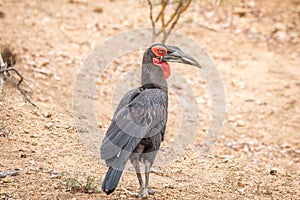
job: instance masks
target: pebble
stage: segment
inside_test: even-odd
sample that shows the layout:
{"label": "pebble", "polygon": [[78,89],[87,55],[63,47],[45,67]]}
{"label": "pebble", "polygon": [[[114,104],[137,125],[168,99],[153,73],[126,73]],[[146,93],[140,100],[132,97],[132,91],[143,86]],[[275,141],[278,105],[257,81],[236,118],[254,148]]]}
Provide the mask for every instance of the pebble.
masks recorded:
{"label": "pebble", "polygon": [[35,161],[34,160],[30,160],[29,163],[32,163],[30,164],[35,165]]}
{"label": "pebble", "polygon": [[97,13],[102,13],[103,11],[103,7],[99,6],[95,7],[93,11]]}
{"label": "pebble", "polygon": [[277,175],[277,170],[272,169],[271,171],[270,169],[270,175]]}
{"label": "pebble", "polygon": [[12,182],[12,178],[9,176],[8,176],[4,178],[3,181],[5,183],[11,183]]}
{"label": "pebble", "polygon": [[233,124],[234,127],[241,127],[245,126],[245,121],[240,119],[241,120],[238,120],[235,122]]}
{"label": "pebble", "polygon": [[56,179],[54,178],[60,179],[62,176],[62,174],[57,172],[52,172],[50,176],[50,178]]}
{"label": "pebble", "polygon": [[233,122],[237,119],[236,118],[235,116],[231,116],[228,118],[228,122]]}
{"label": "pebble", "polygon": [[45,126],[45,128],[50,129],[52,127],[52,123],[50,122],[51,123],[47,123],[43,126]]}
{"label": "pebble", "polygon": [[46,118],[48,118],[52,117],[52,113],[48,111],[47,110],[44,114],[43,112],[43,116]]}
{"label": "pebble", "polygon": [[0,18],[4,18],[5,17],[5,13],[1,11],[0,12]]}
{"label": "pebble", "polygon": [[57,132],[52,132],[51,134],[55,135],[59,135],[59,133]]}
{"label": "pebble", "polygon": [[238,191],[239,193],[244,194],[245,192],[245,188],[239,188]]}
{"label": "pebble", "polygon": [[30,130],[28,129],[24,129],[24,131],[23,129],[24,133],[28,134],[29,132],[30,134]]}

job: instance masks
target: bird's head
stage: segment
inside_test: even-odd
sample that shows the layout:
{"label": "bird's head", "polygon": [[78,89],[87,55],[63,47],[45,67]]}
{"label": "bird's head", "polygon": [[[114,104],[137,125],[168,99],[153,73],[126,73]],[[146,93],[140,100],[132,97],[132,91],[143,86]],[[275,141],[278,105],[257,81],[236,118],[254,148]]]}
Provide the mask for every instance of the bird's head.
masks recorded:
{"label": "bird's head", "polygon": [[191,56],[184,52],[179,48],[175,46],[171,45],[159,44],[154,44],[147,49],[144,56],[144,62],[151,63],[161,68],[163,72],[165,79],[169,77],[171,73],[170,66],[167,62],[175,62],[180,63],[197,66],[197,67],[201,68],[200,64]]}

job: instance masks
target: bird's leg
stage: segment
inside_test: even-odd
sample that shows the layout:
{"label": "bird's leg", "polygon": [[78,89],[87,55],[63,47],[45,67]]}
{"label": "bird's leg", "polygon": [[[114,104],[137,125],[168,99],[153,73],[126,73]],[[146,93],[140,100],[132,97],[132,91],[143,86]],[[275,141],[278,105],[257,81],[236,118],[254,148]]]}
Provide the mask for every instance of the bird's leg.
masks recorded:
{"label": "bird's leg", "polygon": [[138,194],[141,198],[143,195],[142,196],[144,188],[144,184],[141,174],[140,170],[139,161],[136,159],[135,159],[131,161],[133,166],[134,166],[135,171],[140,185],[140,190]]}
{"label": "bird's leg", "polygon": [[144,189],[147,194],[149,195],[153,195],[157,192],[153,190],[151,190],[149,188],[149,176],[150,172],[151,164],[149,161],[145,160],[145,189]]}

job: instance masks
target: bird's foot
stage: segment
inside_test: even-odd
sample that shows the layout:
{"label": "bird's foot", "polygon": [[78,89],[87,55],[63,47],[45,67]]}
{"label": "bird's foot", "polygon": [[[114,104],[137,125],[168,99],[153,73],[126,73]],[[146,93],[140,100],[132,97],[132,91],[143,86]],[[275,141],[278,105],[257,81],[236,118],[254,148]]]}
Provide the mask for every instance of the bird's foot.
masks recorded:
{"label": "bird's foot", "polygon": [[138,194],[139,197],[146,198],[149,196],[147,195],[153,195],[157,192],[155,190],[151,190],[148,188],[141,188],[139,193]]}

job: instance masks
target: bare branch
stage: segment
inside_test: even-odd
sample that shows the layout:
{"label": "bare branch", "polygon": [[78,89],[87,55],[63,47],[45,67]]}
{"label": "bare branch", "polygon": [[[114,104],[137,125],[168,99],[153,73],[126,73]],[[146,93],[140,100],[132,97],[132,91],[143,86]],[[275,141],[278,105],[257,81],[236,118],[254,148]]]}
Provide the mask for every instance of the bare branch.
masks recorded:
{"label": "bare branch", "polygon": [[[172,30],[173,30],[179,19],[182,13],[186,11],[192,1],[193,0],[186,0],[188,1],[184,3],[186,3],[182,9],[177,13],[175,14],[177,15],[175,19],[167,33],[165,34],[162,42],[165,43],[165,42],[170,34]],[[179,2],[182,3],[182,2],[183,1]]]}
{"label": "bare branch", "polygon": [[[184,6],[183,9],[182,9],[178,12],[177,17],[173,23],[171,27],[171,30],[174,28],[180,17],[182,13],[186,11],[192,1],[193,0],[187,0],[187,2]],[[182,4],[182,1],[181,2]]]}
{"label": "bare branch", "polygon": [[[17,70],[12,67],[7,67],[9,68],[1,69],[0,71],[0,75],[3,74],[3,75],[8,72],[12,71],[16,73],[19,78],[19,80],[17,84],[17,88],[22,95],[24,96],[25,100],[35,107],[37,107],[28,97],[26,93],[21,87],[21,83],[23,82],[24,78]],[[2,60],[1,62],[3,61],[1,55],[0,58],[1,58],[0,60]]]}
{"label": "bare branch", "polygon": [[152,42],[154,42],[156,33],[154,32],[156,32],[155,29],[155,23],[153,19],[153,6],[151,0],[148,0],[148,2],[150,10],[150,18],[152,26],[152,32],[153,30],[152,37]]}
{"label": "bare branch", "polygon": [[165,15],[165,10],[169,0],[162,0],[161,7],[162,5],[161,12],[161,27],[163,28],[167,27],[165,25],[165,17],[164,13]]}
{"label": "bare branch", "polygon": [[[161,42],[164,43],[176,25],[181,16],[183,12],[185,12],[190,5],[192,1],[193,0],[178,0],[174,1],[166,0],[160,0],[160,10],[158,14],[155,19],[154,21],[153,16],[153,1],[149,0],[148,1],[148,2],[150,9],[150,19],[152,24],[153,34],[153,40],[154,42],[155,38],[163,34],[163,38]],[[176,5],[174,12],[170,15],[170,16],[167,21],[166,19],[166,7],[171,4],[171,3]],[[157,31],[156,33],[155,27],[155,23],[157,23],[160,19],[161,25],[161,30]]]}
{"label": "bare branch", "polygon": [[162,0],[161,4],[161,6],[162,4],[161,9],[155,20],[155,22],[157,22],[164,12],[165,8],[168,4],[169,0],[164,0],[166,1]]}
{"label": "bare branch", "polygon": [[173,12],[170,18],[166,24],[167,27],[170,23],[171,22],[172,22],[175,17],[178,13],[180,8],[181,8],[183,4],[182,5],[182,1],[180,1],[180,2],[176,8],[174,12],[174,14]]}

